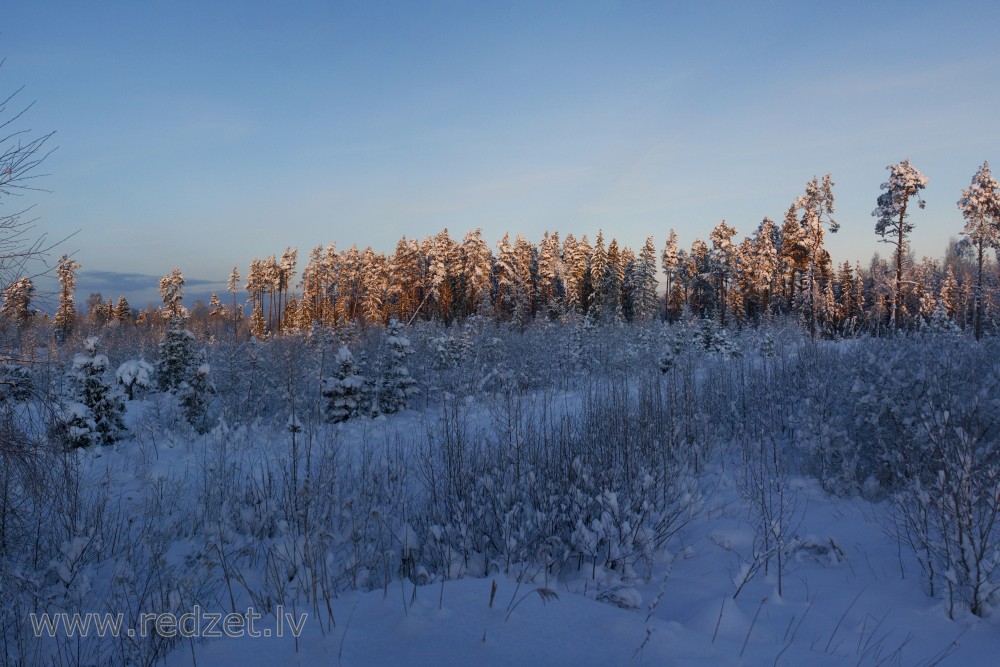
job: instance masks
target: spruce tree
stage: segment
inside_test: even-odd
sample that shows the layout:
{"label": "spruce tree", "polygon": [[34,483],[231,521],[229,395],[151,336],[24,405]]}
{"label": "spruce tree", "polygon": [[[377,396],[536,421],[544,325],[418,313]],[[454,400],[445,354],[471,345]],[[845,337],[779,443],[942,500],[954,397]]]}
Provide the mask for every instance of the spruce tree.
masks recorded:
{"label": "spruce tree", "polygon": [[[84,432],[80,424],[76,425],[76,432],[71,438],[71,446],[85,446],[91,444],[110,444],[122,438],[125,432],[123,417],[125,410],[124,399],[118,389],[111,384],[108,377],[109,361],[106,355],[97,353],[99,339],[90,336],[84,343],[84,352],[74,356],[70,377],[73,401],[86,407],[85,421],[92,426],[90,432]],[[81,416],[77,412],[71,412],[74,418]]]}
{"label": "spruce tree", "polygon": [[164,317],[168,318],[167,330],[164,338],[159,344],[159,357],[156,363],[157,379],[161,390],[172,392],[187,378],[194,358],[194,334],[185,328],[186,309],[182,306],[184,279],[179,270],[175,268],[171,274],[160,279],[160,288]]}
{"label": "spruce tree", "polygon": [[371,409],[368,382],[362,374],[349,349],[345,346],[341,346],[336,354],[335,361],[337,367],[334,377],[325,379],[323,384],[322,393],[325,400],[325,414],[328,421],[335,423],[342,422],[360,414],[369,413]]}
{"label": "spruce tree", "polygon": [[394,413],[409,407],[410,398],[417,393],[416,382],[410,375],[405,360],[413,353],[410,341],[404,334],[402,325],[397,320],[391,320],[385,332],[386,357],[383,363],[382,373],[378,381],[378,410],[383,413]]}
{"label": "spruce tree", "polygon": [[178,400],[188,423],[199,433],[205,433],[208,429],[207,417],[208,407],[208,396],[216,391],[211,375],[211,369],[205,358],[204,351],[202,351],[185,379],[178,384],[177,391]]}

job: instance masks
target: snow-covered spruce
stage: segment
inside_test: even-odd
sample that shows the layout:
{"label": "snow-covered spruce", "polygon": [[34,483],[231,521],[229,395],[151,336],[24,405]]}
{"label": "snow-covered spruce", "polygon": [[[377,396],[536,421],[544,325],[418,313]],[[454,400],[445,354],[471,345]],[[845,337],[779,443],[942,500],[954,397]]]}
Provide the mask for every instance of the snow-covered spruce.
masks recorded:
{"label": "snow-covered spruce", "polygon": [[178,317],[170,320],[164,339],[159,344],[159,356],[156,362],[156,376],[159,387],[162,391],[175,392],[179,386],[187,377],[192,366],[195,354],[194,350],[195,340],[194,334],[184,327],[183,320]]}
{"label": "snow-covered spruce", "polygon": [[382,367],[382,371],[376,381],[376,395],[373,408],[384,414],[391,414],[410,407],[410,398],[417,393],[416,381],[410,374],[405,361],[413,352],[411,342],[403,333],[403,325],[393,318],[386,329],[384,341],[386,347]]}
{"label": "snow-covered spruce", "polygon": [[217,391],[211,376],[211,367],[204,358],[203,352],[198,363],[184,380],[177,386],[177,397],[187,421],[198,433],[205,433],[208,429],[207,417],[209,396]]}
{"label": "snow-covered spruce", "polygon": [[361,374],[357,363],[347,346],[340,346],[335,358],[337,368],[335,376],[324,380],[322,392],[325,402],[326,420],[336,423],[345,421],[360,414],[370,413],[371,398],[367,379]]}
{"label": "snow-covered spruce", "polygon": [[60,414],[66,444],[71,447],[80,447],[98,444],[110,444],[122,438],[126,431],[123,417],[125,410],[124,399],[119,389],[112,384],[108,376],[109,363],[108,356],[96,352],[100,341],[95,337],[89,337],[84,342],[84,352],[75,355],[69,376],[71,392],[64,404]]}

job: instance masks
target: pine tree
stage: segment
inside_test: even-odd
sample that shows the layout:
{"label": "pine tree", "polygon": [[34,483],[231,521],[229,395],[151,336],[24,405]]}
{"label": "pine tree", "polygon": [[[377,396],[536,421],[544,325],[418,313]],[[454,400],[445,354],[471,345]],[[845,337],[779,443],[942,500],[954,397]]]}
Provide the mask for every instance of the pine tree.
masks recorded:
{"label": "pine tree", "polygon": [[638,274],[638,259],[633,251],[626,247],[620,251],[621,262],[623,269],[623,278],[619,298],[621,317],[626,321],[631,322],[637,319],[640,280]]}
{"label": "pine tree", "polygon": [[780,235],[781,243],[778,255],[779,267],[782,277],[782,289],[785,299],[787,309],[792,310],[796,297],[796,291],[801,275],[806,272],[809,261],[809,251],[805,244],[803,230],[797,215],[796,207],[793,203],[786,213]]}
{"label": "pine tree", "polygon": [[237,296],[239,291],[240,275],[236,266],[234,266],[230,274],[227,285],[227,290],[232,296],[232,309],[231,313],[233,321],[233,334],[234,340],[237,336]]}
{"label": "pine tree", "polygon": [[364,322],[377,325],[383,324],[385,320],[384,306],[388,289],[387,277],[388,273],[388,262],[383,255],[376,253],[368,246],[361,254],[361,299],[360,314]]}
{"label": "pine tree", "polygon": [[716,275],[720,316],[720,324],[724,329],[727,323],[726,319],[729,284],[734,272],[735,247],[732,241],[737,232],[736,228],[729,226],[724,219],[712,231],[710,237],[713,246],[712,261],[713,268]]}
{"label": "pine tree", "polygon": [[0,320],[20,326],[27,322],[30,316],[30,306],[35,290],[34,286],[30,278],[24,277],[15,280],[3,293],[3,303],[0,307]]}
{"label": "pine tree", "polygon": [[287,319],[285,316],[285,309],[287,305],[288,293],[297,262],[298,248],[286,247],[277,266],[276,277],[277,304],[275,314],[276,328],[280,330],[283,322]]}
{"label": "pine tree", "polygon": [[675,231],[671,229],[661,257],[662,270],[666,278],[665,287],[665,303],[664,318],[668,321],[672,321],[672,290],[674,281],[675,273],[680,265],[677,235]]}
{"label": "pine tree", "polygon": [[925,206],[925,201],[919,197],[919,191],[926,187],[927,178],[911,165],[908,159],[900,163],[886,166],[890,173],[889,180],[881,184],[880,188],[885,191],[877,198],[877,207],[871,215],[878,218],[875,228],[876,233],[882,237],[881,241],[896,245],[895,256],[895,281],[893,319],[895,328],[902,328],[903,295],[902,291],[906,236],[915,228],[907,219],[907,207],[910,199],[916,197],[916,202],[922,210]]}
{"label": "pine tree", "polygon": [[833,233],[839,230],[839,225],[833,218],[834,208],[833,183],[831,175],[827,174],[822,181],[814,177],[806,186],[805,194],[796,198],[795,209],[802,212],[801,225],[803,245],[807,251],[808,265],[804,287],[809,291],[803,297],[811,339],[815,340],[817,333],[818,306],[824,285],[822,273],[829,260],[829,255],[823,246],[824,240],[824,225]]}
{"label": "pine tree", "polygon": [[428,281],[429,304],[428,315],[441,321],[449,323],[453,317],[456,282],[454,275],[459,266],[459,247],[451,238],[446,228],[432,238],[427,245]]}
{"label": "pine tree", "polygon": [[592,257],[592,272],[596,259],[597,277],[591,302],[590,314],[596,320],[603,320],[611,322],[617,322],[623,319],[621,296],[624,279],[624,268],[620,249],[617,240],[613,238],[609,244],[607,251],[603,252],[603,240],[599,231],[598,244]]}
{"label": "pine tree", "polygon": [[163,305],[163,317],[169,321],[186,317],[186,309],[180,304],[182,303],[185,280],[180,270],[176,268],[168,275],[163,277],[159,282],[159,289]]}
{"label": "pine tree", "polygon": [[563,244],[563,256],[565,264],[565,307],[567,311],[577,313],[585,313],[589,301],[589,289],[588,266],[591,249],[586,235],[578,242],[572,234],[568,234]]}
{"label": "pine tree", "polygon": [[545,231],[538,253],[538,285],[537,292],[538,308],[549,319],[555,319],[558,313],[565,282],[565,269],[561,255],[561,250],[558,232],[550,233]]}
{"label": "pine tree", "polygon": [[637,320],[644,321],[654,318],[657,312],[656,279],[656,251],[652,235],[648,236],[639,256],[636,271],[637,284],[635,290],[635,311],[634,315]]}
{"label": "pine tree", "polygon": [[772,292],[779,278],[780,265],[776,243],[780,236],[778,229],[770,218],[765,217],[759,225],[749,246],[749,256],[744,255],[743,270],[751,273],[752,279],[748,282],[752,287],[752,291],[758,298],[762,315],[770,311]]}
{"label": "pine tree", "polygon": [[591,290],[587,313],[593,312],[594,316],[599,319],[602,315],[600,302],[605,295],[599,292],[601,282],[607,269],[607,254],[602,230],[599,229],[594,245],[591,251],[589,263],[589,275]]}
{"label": "pine tree", "polygon": [[688,306],[701,318],[706,317],[712,300],[711,295],[714,290],[708,279],[711,274],[711,267],[709,247],[702,239],[696,238],[692,245],[688,258],[688,275],[689,285]]}
{"label": "pine tree", "polygon": [[977,277],[975,291],[975,309],[974,332],[977,341],[982,337],[984,300],[983,289],[984,250],[991,248],[996,249],[1000,248],[1000,185],[992,175],[988,162],[984,163],[973,177],[970,188],[965,188],[957,205],[967,223],[962,233],[966,244],[975,247],[977,260]]}
{"label": "pine tree", "polygon": [[504,316],[523,327],[531,316],[533,295],[531,270],[533,246],[518,234],[514,244],[510,244],[509,235],[505,235],[499,243],[496,266],[498,291],[497,300],[498,311]]}
{"label": "pine tree", "polygon": [[76,311],[74,299],[76,284],[76,271],[82,266],[64,254],[57,263],[55,271],[60,285],[58,306],[54,318],[54,324],[57,336],[61,340],[65,340],[76,325]]}
{"label": "pine tree", "polygon": [[227,317],[228,313],[226,307],[221,302],[217,294],[213,292],[210,297],[209,306],[209,316],[214,319],[222,319]]}
{"label": "pine tree", "polygon": [[483,240],[481,228],[474,231],[467,233],[460,248],[461,273],[461,298],[463,315],[471,315],[477,313],[481,305],[489,300],[491,289],[491,276],[493,272],[493,258],[488,244]]}

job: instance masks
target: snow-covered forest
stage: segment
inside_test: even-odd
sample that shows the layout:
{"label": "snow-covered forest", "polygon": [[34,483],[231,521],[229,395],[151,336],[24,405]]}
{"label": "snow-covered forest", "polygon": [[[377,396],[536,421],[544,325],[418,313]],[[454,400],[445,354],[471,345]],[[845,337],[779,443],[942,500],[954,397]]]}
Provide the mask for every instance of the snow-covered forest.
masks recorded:
{"label": "snow-covered forest", "polygon": [[[985,163],[958,204],[969,225],[947,261],[915,260],[905,252],[926,179],[905,162],[892,166],[875,211],[876,231],[897,245],[893,260],[838,268],[823,247],[824,234],[835,230],[831,178],[812,180],[778,227],[768,219],[739,245],[725,222],[686,253],[671,233],[659,258],[651,238],[638,254],[611,241],[545,234],[540,245],[504,237],[493,254],[478,230],[455,243],[445,231],[422,242],[401,240],[394,254],[317,248],[298,277],[295,251],[251,263],[245,280],[233,268],[229,294],[188,309],[180,269],[161,279],[162,305],[135,314],[126,301],[92,296],[85,313],[75,307],[76,261],[64,255],[56,269],[61,288],[54,317],[33,311],[31,281],[17,275],[4,294],[0,393],[0,629],[3,664],[244,664],[251,654],[286,663],[382,664],[391,660],[461,664],[666,664],[938,664],[949,660],[980,663],[1000,648],[994,610],[1000,588],[1000,356],[997,352],[996,266],[983,252],[997,247],[998,188]],[[231,639],[162,630],[146,634],[39,632],[38,615],[118,613],[124,628],[140,628],[143,616],[195,610],[306,620],[295,637]]]}

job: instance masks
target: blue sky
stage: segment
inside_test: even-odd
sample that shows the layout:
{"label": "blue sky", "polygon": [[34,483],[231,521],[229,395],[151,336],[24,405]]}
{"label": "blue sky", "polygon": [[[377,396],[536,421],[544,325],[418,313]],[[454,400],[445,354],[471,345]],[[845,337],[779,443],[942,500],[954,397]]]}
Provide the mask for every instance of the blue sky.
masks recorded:
{"label": "blue sky", "polygon": [[926,210],[914,213],[916,254],[938,256],[963,226],[955,202],[983,160],[1000,160],[1000,81],[996,34],[1000,11],[994,3],[886,2],[875,3],[547,2],[363,3],[181,2],[21,2],[5,7],[0,43],[0,91],[27,85],[21,100],[36,102],[23,125],[38,132],[55,130],[58,149],[46,164],[48,194],[33,197],[41,227],[53,238],[80,231],[63,246],[82,263],[79,300],[98,288],[107,297],[124,292],[134,306],[155,298],[155,279],[177,265],[197,285],[193,295],[223,284],[232,267],[298,245],[301,258],[316,244],[359,245],[390,253],[400,235],[422,238],[447,227],[455,238],[479,226],[492,244],[507,230],[537,241],[546,229],[594,235],[598,228],[635,248],[651,233],[659,249],[673,227],[686,247],[724,218],[747,234],[767,215],[778,220],[811,176],[833,173],[841,231],[827,241],[834,258],[866,261],[879,249],[870,215],[888,164],[907,157],[929,177]]}

